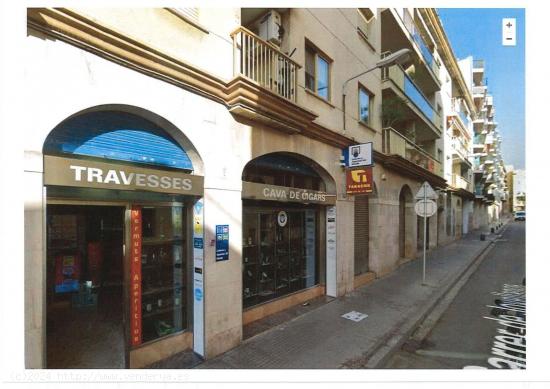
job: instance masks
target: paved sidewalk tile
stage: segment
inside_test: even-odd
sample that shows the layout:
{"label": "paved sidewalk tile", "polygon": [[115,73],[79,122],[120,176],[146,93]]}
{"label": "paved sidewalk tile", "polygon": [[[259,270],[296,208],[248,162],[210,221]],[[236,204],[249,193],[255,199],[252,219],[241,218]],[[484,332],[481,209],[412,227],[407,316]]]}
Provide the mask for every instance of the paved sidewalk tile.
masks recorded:
{"label": "paved sidewalk tile", "polygon": [[[197,366],[197,368],[321,368],[327,369],[345,367],[346,363],[370,352],[380,345],[380,340],[398,331],[400,326],[409,318],[428,308],[430,300],[453,282],[461,273],[496,236],[491,234],[486,241],[480,241],[480,231],[476,231],[453,243],[431,250],[427,256],[427,267],[426,286],[421,286],[422,268],[422,261],[418,259],[407,263],[388,275],[288,322],[284,323],[246,340],[238,347]],[[352,311],[368,314],[367,318],[357,322],[346,319],[340,316]]]}

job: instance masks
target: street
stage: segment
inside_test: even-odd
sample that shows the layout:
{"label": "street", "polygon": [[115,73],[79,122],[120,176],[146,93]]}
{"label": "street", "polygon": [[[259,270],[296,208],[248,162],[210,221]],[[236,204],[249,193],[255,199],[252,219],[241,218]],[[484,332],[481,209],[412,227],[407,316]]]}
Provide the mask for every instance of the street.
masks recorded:
{"label": "street", "polygon": [[[498,321],[499,315],[510,315],[510,311],[507,312],[486,306],[496,306],[503,297],[495,294],[514,290],[514,294],[524,299],[523,282],[525,275],[525,222],[517,222],[511,221],[497,238],[494,245],[475,272],[460,290],[454,299],[424,340],[418,343],[408,342],[397,352],[393,355],[383,367],[396,369],[407,368],[441,369],[446,368],[461,369],[467,367],[479,367],[486,368],[509,367],[506,362],[489,364],[488,359],[495,356],[495,342],[501,338],[500,334],[511,335],[514,340],[522,338],[505,331],[516,331],[508,327],[503,328],[502,323]],[[521,366],[521,362],[525,356],[520,349],[501,344],[511,354],[517,357],[515,366]],[[521,301],[515,308],[520,309]],[[513,316],[506,316],[509,320]]]}

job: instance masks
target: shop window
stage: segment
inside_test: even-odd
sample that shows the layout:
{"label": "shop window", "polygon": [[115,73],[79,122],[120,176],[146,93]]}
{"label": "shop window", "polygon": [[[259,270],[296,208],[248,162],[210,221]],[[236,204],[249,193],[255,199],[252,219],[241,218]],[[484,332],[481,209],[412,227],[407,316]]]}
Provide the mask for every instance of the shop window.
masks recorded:
{"label": "shop window", "polygon": [[320,97],[326,100],[330,100],[330,61],[327,57],[320,53],[320,51],[310,44],[306,44],[305,55],[305,84],[306,88]]}
{"label": "shop window", "polygon": [[[297,291],[316,285],[319,281],[317,245],[318,212],[314,209],[297,209],[290,207],[282,209],[277,206],[276,210],[263,209],[253,210],[249,208],[244,214],[243,233],[243,307],[249,307]],[[285,223],[280,222],[281,212],[284,212]]]}
{"label": "shop window", "polygon": [[183,207],[156,206],[142,208],[142,247],[141,260],[142,282],[142,319],[143,343],[183,330],[187,327],[186,296],[185,292],[186,276],[186,270],[184,250],[185,244],[184,238]]}
{"label": "shop window", "polygon": [[359,89],[359,120],[363,123],[367,125],[371,124],[372,109],[374,96],[364,87],[360,86]]}
{"label": "shop window", "polygon": [[320,284],[320,272],[319,241],[321,226],[320,206],[313,204],[306,199],[292,200],[290,193],[294,194],[300,191],[288,191],[289,188],[305,189],[323,192],[325,188],[321,177],[312,167],[297,157],[284,153],[273,153],[256,158],[245,167],[242,177],[243,181],[250,183],[274,183],[286,187],[273,189],[290,194],[274,201],[258,200],[256,196],[243,198],[243,224],[242,228],[243,248],[243,307],[249,307],[275,299]]}

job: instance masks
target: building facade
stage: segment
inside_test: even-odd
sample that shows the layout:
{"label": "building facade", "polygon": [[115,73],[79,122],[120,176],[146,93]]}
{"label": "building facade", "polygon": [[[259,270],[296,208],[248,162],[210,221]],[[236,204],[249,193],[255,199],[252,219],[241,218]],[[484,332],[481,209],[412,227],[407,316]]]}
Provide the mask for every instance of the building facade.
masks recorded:
{"label": "building facade", "polygon": [[474,227],[499,222],[503,204],[506,200],[505,183],[505,170],[500,147],[502,139],[497,129],[498,124],[495,119],[495,108],[493,104],[493,97],[488,92],[488,87],[484,78],[485,70],[485,62],[481,60],[473,60],[473,97],[478,112],[473,121],[474,134],[473,147],[473,157],[475,193],[476,199],[474,206]]}
{"label": "building facade", "polygon": [[[237,346],[243,339],[243,325],[321,295],[339,297],[417,257],[423,238],[419,219],[414,212],[414,197],[425,180],[449,199],[464,199],[454,208],[443,201],[437,214],[429,218],[427,242],[433,248],[447,232],[448,209],[457,209],[450,231],[479,226],[465,202],[471,192],[467,149],[471,125],[462,115],[473,115],[473,102],[434,9],[208,9],[34,9],[28,9],[28,60],[25,64],[29,112],[25,119],[25,343],[26,367],[144,367],[188,348],[207,359]],[[346,189],[346,171],[341,165],[342,152],[351,145],[372,142],[374,164],[369,194],[349,195]],[[365,73],[383,57],[405,47],[411,51],[407,61]],[[455,150],[447,149],[448,135]]]}

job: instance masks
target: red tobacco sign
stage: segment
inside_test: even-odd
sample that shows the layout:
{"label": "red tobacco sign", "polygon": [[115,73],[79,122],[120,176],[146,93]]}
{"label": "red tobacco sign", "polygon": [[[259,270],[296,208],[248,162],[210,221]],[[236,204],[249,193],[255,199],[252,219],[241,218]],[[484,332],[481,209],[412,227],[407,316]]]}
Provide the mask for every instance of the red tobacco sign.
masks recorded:
{"label": "red tobacco sign", "polygon": [[132,207],[131,214],[131,253],[130,276],[130,299],[131,303],[130,312],[130,326],[131,346],[140,345],[142,341],[142,333],[141,286],[141,262],[142,240],[142,216],[141,207]]}
{"label": "red tobacco sign", "polygon": [[346,194],[359,194],[372,193],[373,189],[372,184],[373,181],[372,176],[372,167],[364,167],[360,168],[346,169]]}

